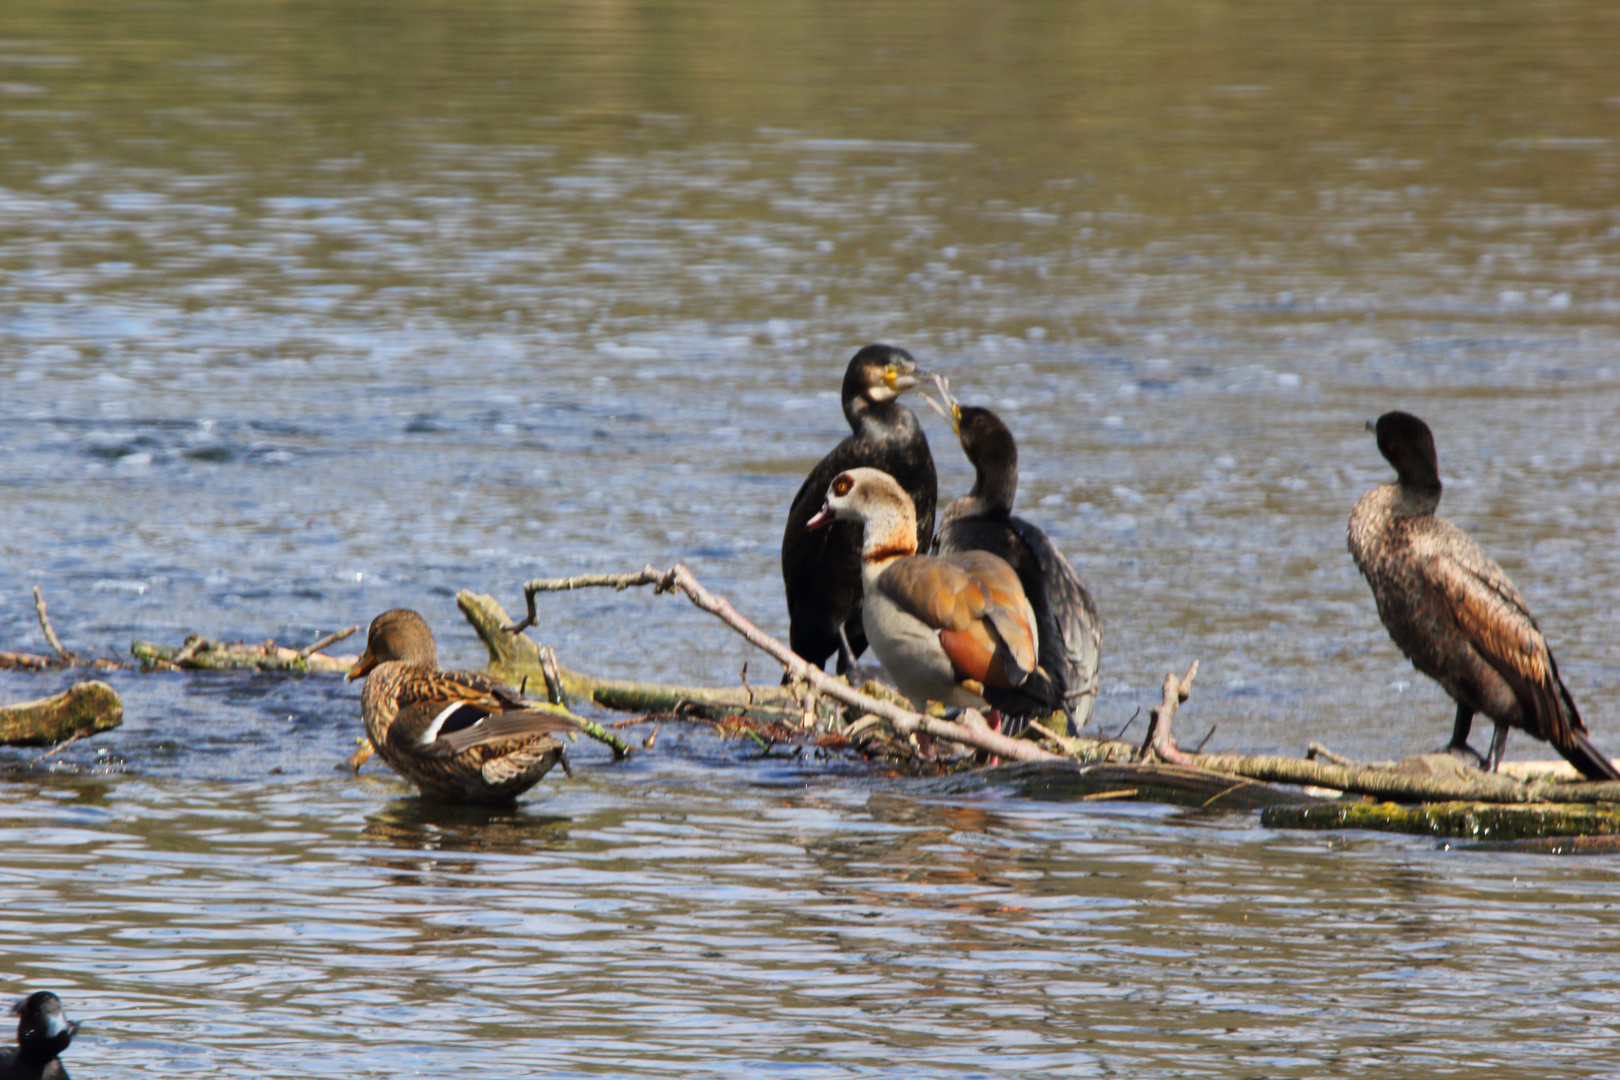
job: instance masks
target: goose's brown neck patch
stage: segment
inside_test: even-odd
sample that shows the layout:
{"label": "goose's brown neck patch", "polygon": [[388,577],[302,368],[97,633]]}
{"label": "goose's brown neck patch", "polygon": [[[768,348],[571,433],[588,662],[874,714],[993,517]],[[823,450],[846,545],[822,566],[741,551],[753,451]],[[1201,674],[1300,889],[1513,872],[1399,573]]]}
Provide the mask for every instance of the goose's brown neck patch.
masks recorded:
{"label": "goose's brown neck patch", "polygon": [[863,563],[877,563],[900,557],[908,557],[916,554],[916,548],[914,544],[910,545],[893,544],[866,551],[861,555]]}

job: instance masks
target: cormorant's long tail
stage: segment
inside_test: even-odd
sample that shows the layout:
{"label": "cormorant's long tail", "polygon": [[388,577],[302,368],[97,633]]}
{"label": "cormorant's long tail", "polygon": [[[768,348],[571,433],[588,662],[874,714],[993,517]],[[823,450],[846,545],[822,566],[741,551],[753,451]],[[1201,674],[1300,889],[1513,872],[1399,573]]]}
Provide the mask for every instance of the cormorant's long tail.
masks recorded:
{"label": "cormorant's long tail", "polygon": [[1584,732],[1572,731],[1573,744],[1568,747],[1557,747],[1564,758],[1568,761],[1587,779],[1611,781],[1620,780],[1620,769],[1616,768],[1611,759],[1595,746]]}

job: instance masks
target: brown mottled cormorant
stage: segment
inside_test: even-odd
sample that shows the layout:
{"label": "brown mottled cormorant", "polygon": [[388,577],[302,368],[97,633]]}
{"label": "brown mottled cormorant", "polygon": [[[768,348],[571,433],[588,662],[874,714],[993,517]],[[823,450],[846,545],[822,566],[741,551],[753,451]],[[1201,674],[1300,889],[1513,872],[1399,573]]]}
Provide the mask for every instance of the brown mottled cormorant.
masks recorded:
{"label": "brown mottled cormorant", "polygon": [[1067,714],[1071,732],[1077,733],[1090,718],[1097,693],[1102,629],[1095,603],[1075,570],[1039,527],[1011,513],[1017,485],[1017,445],[1006,425],[990,409],[960,405],[950,394],[946,381],[935,377],[947,407],[941,410],[957,433],[964,452],[976,471],[972,492],[954,499],[944,510],[933,547],[939,555],[981,550],[997,555],[1014,569],[1033,609],[1039,635],[1039,668],[1020,686],[1011,690],[986,690],[985,698],[1009,720],[1008,733],[1014,733],[1030,718],[1045,718],[1060,708]]}
{"label": "brown mottled cormorant", "polygon": [[991,691],[1014,689],[1027,680],[1036,665],[1037,637],[1033,612],[1013,569],[1002,559],[981,550],[943,556],[919,555],[911,498],[892,477],[876,469],[858,468],[837,474],[827,490],[824,509],[809,522],[810,529],[845,520],[862,529],[863,625],[873,650],[898,689],[921,710],[929,700],[957,707],[987,709]]}
{"label": "brown mottled cormorant", "polygon": [[[1350,552],[1371,587],[1381,619],[1395,643],[1418,670],[1436,680],[1458,704],[1449,751],[1471,756],[1491,772],[1499,765],[1510,726],[1548,742],[1586,778],[1620,780],[1620,770],[1594,746],[1528,605],[1499,566],[1464,532],[1436,513],[1442,490],[1433,438],[1425,422],[1405,412],[1388,412],[1367,426],[1376,432],[1379,450],[1397,471],[1397,481],[1373,489],[1360,499],[1350,515],[1347,537]],[[1488,757],[1477,754],[1467,742],[1475,712],[1484,714],[1496,723]]]}
{"label": "brown mottled cormorant", "polygon": [[799,656],[818,667],[838,653],[837,671],[846,672],[867,646],[861,620],[861,526],[855,522],[834,522],[830,528],[810,531],[806,524],[822,507],[830,482],[840,473],[859,466],[879,469],[893,476],[913,501],[919,542],[926,547],[933,535],[937,484],[934,464],[925,435],[914,414],[896,399],[904,391],[915,385],[919,374],[914,359],[904,349],[874,343],[859,350],[848,364],[842,388],[842,409],[853,432],[816,465],[795,495],[784,531],[781,558],[790,622],[790,646]]}

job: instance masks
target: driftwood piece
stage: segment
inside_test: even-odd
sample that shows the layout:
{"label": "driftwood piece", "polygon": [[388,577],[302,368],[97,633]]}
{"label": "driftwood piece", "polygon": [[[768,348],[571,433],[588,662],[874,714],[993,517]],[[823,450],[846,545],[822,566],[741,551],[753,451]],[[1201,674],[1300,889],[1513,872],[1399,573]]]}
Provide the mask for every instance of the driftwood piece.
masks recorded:
{"label": "driftwood piece", "polygon": [[[131,644],[131,653],[146,670],[207,670],[211,671],[250,670],[332,674],[344,674],[358,661],[358,656],[332,656],[319,651],[297,650],[277,645],[272,639],[260,644],[225,643],[191,634],[179,649],[138,640]],[[339,636],[337,640],[353,631],[356,627]]]}
{"label": "driftwood piece", "polygon": [[101,681],[88,681],[74,685],[64,692],[45,698],[9,706],[0,706],[0,743],[32,746],[51,745],[118,726],[122,721],[123,709],[120,697],[112,687]]}
{"label": "driftwood piece", "polygon": [[1260,782],[1209,770],[1159,762],[1108,762],[1087,764],[1065,761],[1008,764],[982,771],[983,781],[1009,786],[1028,797],[1087,801],[1124,800],[1171,804],[1212,811],[1249,811],[1276,806],[1301,805],[1301,795]]}
{"label": "driftwood piece", "polygon": [[1172,673],[1166,675],[1162,688],[1162,703],[1150,711],[1149,727],[1139,755],[1144,760],[1155,758],[1172,764],[1190,766],[1192,760],[1178,749],[1172,733],[1172,720],[1180,704],[1189,700],[1192,684],[1198,669],[1198,661],[1194,660],[1185,676],[1179,679]]}
{"label": "driftwood piece", "polygon": [[[603,708],[619,711],[655,713],[695,712],[711,718],[743,709],[771,706],[781,709],[797,705],[787,687],[725,688],[696,687],[598,678],[558,664],[552,673],[565,700],[591,702]],[[513,620],[492,596],[462,591],[456,597],[457,605],[488,649],[490,674],[514,686],[547,686],[547,671],[542,659],[542,648],[522,632],[506,629]]]}
{"label": "driftwood piece", "polygon": [[1262,813],[1262,824],[1272,828],[1365,829],[1482,840],[1503,841],[1551,837],[1620,835],[1620,807],[1573,804],[1510,804],[1464,801],[1433,802],[1415,806],[1389,802],[1373,803],[1355,800],[1266,808]]}
{"label": "driftwood piece", "polygon": [[[929,716],[867,694],[805,662],[782,643],[763,633],[725,600],[704,588],[684,565],[677,564],[664,572],[649,566],[637,573],[614,575],[592,575],[580,578],[531,580],[523,585],[528,616],[510,629],[515,632],[536,622],[536,595],[543,591],[558,591],[594,586],[622,588],[651,585],[657,594],[679,590],[698,607],[718,617],[741,636],[782,664],[792,682],[806,684],[819,694],[883,719],[899,736],[923,735],[976,749],[1007,759],[1024,761],[1057,759],[1055,755],[1026,740],[1014,739],[992,730],[975,711],[964,712],[964,723]],[[751,700],[758,691],[744,691]]]}

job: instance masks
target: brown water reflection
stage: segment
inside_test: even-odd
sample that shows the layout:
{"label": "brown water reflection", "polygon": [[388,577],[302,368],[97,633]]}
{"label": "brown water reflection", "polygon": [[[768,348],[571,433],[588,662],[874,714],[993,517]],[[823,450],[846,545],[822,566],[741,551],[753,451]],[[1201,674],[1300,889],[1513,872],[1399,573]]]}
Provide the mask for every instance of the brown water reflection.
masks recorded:
{"label": "brown water reflection", "polygon": [[[70,648],[107,653],[188,633],[301,642],[401,603],[427,612],[451,663],[482,660],[451,601],[460,586],[515,599],[524,577],[682,560],[770,629],[783,630],[775,545],[798,478],[840,434],[836,372],[861,342],[894,339],[1006,417],[1021,442],[1020,507],[1050,530],[1093,585],[1109,629],[1098,719],[1112,731],[1195,655],[1203,673],[1184,722],[1226,748],[1296,751],[1311,737],[1368,758],[1433,747],[1449,730],[1446,700],[1398,659],[1342,546],[1348,507],[1386,472],[1360,422],[1396,404],[1428,416],[1439,439],[1448,513],[1478,535],[1531,599],[1601,745],[1620,750],[1614,711],[1620,403],[1620,104],[1614,4],[949,3],[903,4],[268,2],[97,4],[12,0],[0,9],[0,416],[0,643],[32,639],[28,585],[43,584]],[[763,759],[682,730],[623,767],[582,753],[580,780],[546,785],[518,811],[468,815],[417,806],[391,778],[340,772],[358,728],[353,690],[322,680],[113,676],[128,705],[125,727],[62,753],[59,773],[0,778],[0,984],[56,987],[88,1025],[70,1065],[94,1076],[530,1075],[901,1077],[959,1075],[1590,1076],[1614,1073],[1616,890],[1611,862],[1444,849],[1412,838],[1268,833],[1252,817],[1033,801],[1003,789],[948,791]],[[746,652],[683,604],[618,594],[558,598],[543,635],[580,667],[688,681],[733,680]],[[936,425],[943,491],[964,490],[970,474]],[[0,673],[0,699],[39,696],[54,678]]]}

